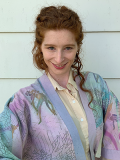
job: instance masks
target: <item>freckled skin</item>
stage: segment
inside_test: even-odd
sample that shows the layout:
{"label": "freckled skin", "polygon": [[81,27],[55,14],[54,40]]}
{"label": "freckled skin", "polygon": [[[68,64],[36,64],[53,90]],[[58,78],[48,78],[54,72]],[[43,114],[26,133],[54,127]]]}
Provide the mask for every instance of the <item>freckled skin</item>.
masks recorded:
{"label": "freckled skin", "polygon": [[[48,70],[50,74],[61,86],[64,85],[64,86],[67,84],[69,76],[70,69],[72,64],[73,64],[76,54],[78,50],[78,46],[73,33],[69,31],[64,29],[65,30],[50,30],[45,33],[44,38],[44,39],[41,46],[41,50],[43,54],[44,60],[48,67]],[[56,65],[59,66],[64,66],[63,69],[57,69]],[[64,83],[63,81],[64,78]]]}

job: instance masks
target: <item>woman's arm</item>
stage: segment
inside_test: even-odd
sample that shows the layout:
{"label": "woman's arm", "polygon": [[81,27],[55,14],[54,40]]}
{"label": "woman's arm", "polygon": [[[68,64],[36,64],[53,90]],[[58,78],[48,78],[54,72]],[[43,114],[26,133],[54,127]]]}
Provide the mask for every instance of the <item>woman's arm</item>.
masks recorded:
{"label": "woman's arm", "polygon": [[[96,158],[96,160],[118,160],[120,159],[120,104],[113,92],[112,93],[106,83],[102,77],[96,74],[94,74],[93,73],[94,77],[92,77],[92,73],[88,78],[88,83],[89,81],[91,82],[92,85],[91,84],[92,91],[93,89],[94,101],[90,104],[93,104],[92,107],[98,107],[98,114],[93,114],[95,115],[95,119],[97,123],[102,121],[104,124],[105,125],[101,127],[99,132],[97,133],[99,134],[101,130],[103,134],[102,143],[99,140],[100,146],[100,152],[101,158]],[[86,82],[86,86],[89,87],[90,85],[90,83],[87,84],[87,82]],[[91,81],[89,80],[89,77],[91,78]],[[99,143],[97,142],[96,142],[97,144]],[[97,149],[96,152],[97,154]],[[102,111],[102,115],[101,113]],[[99,110],[100,109],[102,110]]]}
{"label": "woman's arm", "polygon": [[[101,82],[102,90],[102,104],[103,112],[104,128],[103,132],[102,149],[101,156],[100,160],[119,160],[120,158],[120,103],[117,98],[114,94],[109,88],[107,85],[107,83],[101,78],[102,84]],[[104,158],[105,157],[107,158]]]}
{"label": "woman's arm", "polygon": [[[9,108],[9,103],[10,103],[12,99],[13,98],[9,99],[5,106],[4,110],[0,115],[0,159],[5,160],[13,159],[15,160],[19,160],[21,159],[20,155],[22,148],[20,148],[22,143],[21,138],[19,127],[17,119],[10,109]],[[17,149],[18,146],[19,148],[19,150],[15,150]]]}

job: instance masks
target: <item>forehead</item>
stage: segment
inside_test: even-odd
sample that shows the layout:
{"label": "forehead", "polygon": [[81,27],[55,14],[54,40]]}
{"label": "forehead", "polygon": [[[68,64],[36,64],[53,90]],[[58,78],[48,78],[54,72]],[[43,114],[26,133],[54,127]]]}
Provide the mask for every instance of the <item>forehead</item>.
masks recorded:
{"label": "forehead", "polygon": [[75,36],[71,31],[67,30],[63,29],[65,30],[49,30],[44,33],[44,38],[43,43],[50,43],[53,44],[51,43],[58,44],[73,43],[76,43]]}

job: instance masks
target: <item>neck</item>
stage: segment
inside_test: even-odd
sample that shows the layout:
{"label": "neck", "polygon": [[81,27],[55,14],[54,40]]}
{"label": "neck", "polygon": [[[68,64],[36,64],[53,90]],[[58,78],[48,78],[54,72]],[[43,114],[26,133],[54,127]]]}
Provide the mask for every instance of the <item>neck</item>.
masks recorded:
{"label": "neck", "polygon": [[61,86],[65,88],[66,88],[68,81],[70,72],[66,73],[68,74],[65,73],[65,75],[52,75],[51,72],[49,72],[53,79]]}

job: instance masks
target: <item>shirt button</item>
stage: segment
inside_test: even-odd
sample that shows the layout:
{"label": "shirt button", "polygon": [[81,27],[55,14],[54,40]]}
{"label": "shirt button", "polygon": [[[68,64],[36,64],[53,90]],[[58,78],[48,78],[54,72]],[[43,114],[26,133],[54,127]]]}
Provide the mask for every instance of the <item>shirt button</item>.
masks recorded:
{"label": "shirt button", "polygon": [[75,103],[75,100],[71,101],[74,103]]}
{"label": "shirt button", "polygon": [[81,120],[80,118],[81,122],[85,119],[81,118]]}

